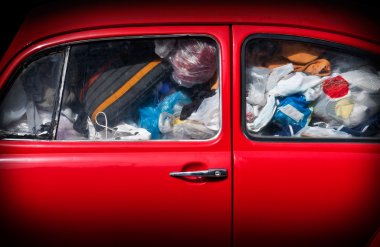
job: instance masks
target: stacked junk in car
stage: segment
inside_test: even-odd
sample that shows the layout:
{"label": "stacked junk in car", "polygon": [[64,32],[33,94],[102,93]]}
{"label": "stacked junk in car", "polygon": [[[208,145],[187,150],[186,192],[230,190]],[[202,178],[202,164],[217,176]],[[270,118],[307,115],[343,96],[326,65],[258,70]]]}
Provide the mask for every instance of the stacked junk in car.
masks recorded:
{"label": "stacked junk in car", "polygon": [[[137,140],[160,139],[208,139],[216,135],[219,130],[220,113],[219,104],[219,82],[217,70],[218,64],[218,50],[215,42],[209,39],[198,38],[182,39],[167,38],[169,39],[146,39],[143,45],[128,40],[120,42],[109,42],[118,49],[125,49],[114,56],[99,59],[103,64],[96,66],[96,71],[83,70],[81,75],[76,74],[79,69],[68,68],[57,135],[57,139],[66,140],[74,139],[85,140]],[[51,91],[53,87],[44,87],[43,79],[34,84],[34,91],[26,88],[28,84],[27,80],[18,84],[14,97],[7,97],[1,106],[0,126],[4,129],[10,129],[14,132],[31,132],[37,135],[44,135],[43,126],[50,124],[51,115],[48,110],[45,114],[41,105],[44,99],[37,101],[33,99],[29,105],[26,95],[38,91],[42,91],[46,88]],[[94,51],[89,51],[90,47],[86,45],[72,50],[73,58],[95,53],[97,57],[102,52],[96,52],[97,47],[93,45]],[[44,61],[48,70],[52,70],[52,65],[57,66],[55,61]],[[33,94],[41,96],[48,94],[47,90]],[[71,63],[80,67],[80,61]],[[142,47],[149,50],[144,53]],[[18,103],[14,105],[15,96]],[[124,56],[129,57],[126,63]],[[32,119],[29,115],[37,116]]]}
{"label": "stacked junk in car", "polygon": [[377,100],[380,96],[380,79],[379,72],[367,61],[357,57],[340,53],[304,43],[290,41],[258,40],[253,41],[247,49],[246,65],[246,125],[249,133],[261,136],[329,137],[335,138],[354,137],[380,137],[380,108]]}

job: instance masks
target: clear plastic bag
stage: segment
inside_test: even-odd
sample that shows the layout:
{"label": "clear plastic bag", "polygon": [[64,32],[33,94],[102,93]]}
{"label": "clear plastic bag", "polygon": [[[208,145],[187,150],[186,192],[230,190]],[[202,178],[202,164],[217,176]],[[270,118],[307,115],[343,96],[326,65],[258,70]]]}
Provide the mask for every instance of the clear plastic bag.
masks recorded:
{"label": "clear plastic bag", "polygon": [[352,135],[342,131],[337,130],[333,128],[327,128],[316,126],[306,126],[306,127],[299,131],[296,136],[301,137],[307,137],[322,138],[327,137],[331,138],[332,137],[343,138],[347,138],[352,137]]}
{"label": "clear plastic bag", "polygon": [[217,58],[216,60],[217,49],[215,44],[210,42],[199,40],[201,39],[188,39],[184,40],[179,40],[177,44],[177,48],[169,58],[173,68],[173,72],[172,77],[175,82],[182,86],[187,87],[191,87],[196,84],[201,84],[206,82],[210,80],[214,75],[216,71],[217,65]]}
{"label": "clear plastic bag", "polygon": [[159,57],[164,58],[168,57],[170,54],[175,48],[176,44],[176,40],[174,39],[156,39],[155,41],[154,39],[155,48],[155,52]]}
{"label": "clear plastic bag", "polygon": [[[122,122],[116,126],[111,128],[106,125],[102,125],[98,123],[104,129],[97,131],[94,125],[90,119],[88,119],[89,131],[89,139],[92,140],[147,140],[151,139],[151,133],[143,128],[139,128],[135,126]],[[100,114],[104,114],[102,111]],[[105,115],[105,119],[107,119]]]}
{"label": "clear plastic bag", "polygon": [[208,128],[215,131],[218,131],[220,127],[220,122],[219,124],[220,119],[219,98],[219,90],[216,90],[216,92],[212,97],[206,98],[203,100],[197,111],[193,112],[188,119],[189,120],[193,120],[202,123]]}
{"label": "clear plastic bag", "polygon": [[143,107],[139,109],[139,126],[148,130],[151,134],[153,139],[159,139],[160,137],[159,122],[159,118],[161,113],[166,112],[170,114],[174,114],[176,112],[179,114],[182,106],[191,102],[191,101],[186,95],[179,91],[176,92],[166,97],[156,106],[151,106]]}
{"label": "clear plastic bag", "polygon": [[186,120],[184,121],[174,125],[171,134],[173,137],[173,139],[207,139],[211,138],[216,135],[217,131],[211,129],[205,126],[204,124],[197,121],[190,120]]}
{"label": "clear plastic bag", "polygon": [[346,80],[347,80],[350,85],[353,86],[361,88],[361,89],[372,93],[379,92],[380,92],[380,77],[377,75],[366,70],[352,70],[354,71],[349,71],[341,74],[342,77]]}

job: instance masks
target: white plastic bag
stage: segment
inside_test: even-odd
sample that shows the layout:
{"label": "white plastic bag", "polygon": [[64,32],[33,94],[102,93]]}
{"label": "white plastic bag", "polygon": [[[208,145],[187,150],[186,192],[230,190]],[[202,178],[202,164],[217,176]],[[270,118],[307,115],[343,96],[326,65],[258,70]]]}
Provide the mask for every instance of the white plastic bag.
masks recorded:
{"label": "white plastic bag", "polygon": [[188,118],[188,120],[193,120],[201,123],[208,128],[215,131],[218,131],[220,127],[220,122],[219,124],[220,119],[219,100],[219,90],[216,90],[216,92],[212,97],[206,98],[204,99],[197,110],[197,111],[193,112]]}
{"label": "white plastic bag", "polygon": [[266,95],[265,97],[266,87],[267,81],[271,70],[266,68],[253,67],[247,70],[247,97],[246,99],[249,104],[255,105],[259,105],[264,106],[266,103]]}
{"label": "white plastic bag", "polygon": [[368,71],[369,70],[352,70],[354,71],[349,71],[341,74],[341,75],[350,85],[351,86],[359,87],[363,90],[374,93],[380,91],[380,77],[377,75]]}

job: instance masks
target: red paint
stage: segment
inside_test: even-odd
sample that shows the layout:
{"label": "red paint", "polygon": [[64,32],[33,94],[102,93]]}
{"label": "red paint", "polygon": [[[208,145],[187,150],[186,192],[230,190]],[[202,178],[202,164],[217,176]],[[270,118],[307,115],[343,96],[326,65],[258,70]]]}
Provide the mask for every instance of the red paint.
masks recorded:
{"label": "red paint", "polygon": [[[226,179],[217,181],[213,180],[193,181],[169,177],[169,172],[187,170],[199,167],[203,169],[218,168],[226,168],[231,174],[231,147],[230,104],[230,72],[226,69],[220,69],[222,96],[222,131],[214,140],[204,141],[103,142],[39,141],[0,141],[0,199],[1,203],[0,218],[6,237],[0,238],[0,242],[7,238],[20,245],[47,246],[153,246],[159,244],[165,246],[231,246],[231,175]],[[229,50],[229,28],[220,26],[216,27],[204,26],[200,27],[124,28],[99,30],[95,32],[88,32],[68,34],[41,42],[25,50],[8,68],[13,69],[26,57],[39,50],[48,46],[88,38],[99,38],[119,36],[132,36],[154,34],[207,34],[217,41],[222,59],[220,66],[228,69],[230,65]]]}
{"label": "red paint", "polygon": [[322,86],[323,92],[331,98],[340,98],[348,94],[349,90],[349,85],[347,81],[341,76],[340,75],[338,76],[326,79],[327,80],[323,81]]}
{"label": "red paint", "polygon": [[[235,246],[365,246],[380,225],[380,179],[380,144],[360,143],[343,143],[337,142],[327,143],[278,141],[250,140],[244,135],[239,124],[241,120],[240,111],[236,110],[233,114],[234,186],[234,198],[233,205],[234,225],[233,232]],[[239,109],[241,105],[240,58],[241,46],[243,42],[249,35],[257,33],[278,34],[286,34],[320,39],[344,44],[372,51],[380,55],[380,48],[363,41],[323,32],[292,28],[252,26],[233,26],[233,109]]]}

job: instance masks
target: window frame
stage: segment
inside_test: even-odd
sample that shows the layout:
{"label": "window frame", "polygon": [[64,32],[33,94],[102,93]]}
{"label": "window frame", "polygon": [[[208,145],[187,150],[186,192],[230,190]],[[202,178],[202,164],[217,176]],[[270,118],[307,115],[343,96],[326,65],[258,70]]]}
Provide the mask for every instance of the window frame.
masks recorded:
{"label": "window frame", "polygon": [[380,56],[368,51],[363,50],[355,47],[331,41],[302,36],[283,34],[257,33],[249,35],[245,38],[240,49],[240,74],[241,78],[240,83],[240,127],[243,134],[248,140],[263,142],[300,142],[311,143],[316,142],[335,143],[339,142],[348,143],[357,142],[380,143],[380,137],[356,137],[346,138],[328,137],[324,138],[318,137],[298,137],[276,136],[261,136],[250,133],[247,128],[246,115],[246,92],[247,94],[246,85],[246,50],[247,46],[251,41],[256,39],[260,40],[261,39],[285,41],[292,41],[323,46],[330,48],[336,52],[342,52],[363,57],[368,57],[368,60],[374,60],[380,67]]}

